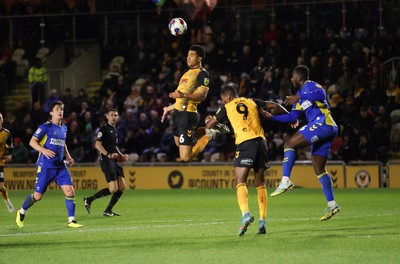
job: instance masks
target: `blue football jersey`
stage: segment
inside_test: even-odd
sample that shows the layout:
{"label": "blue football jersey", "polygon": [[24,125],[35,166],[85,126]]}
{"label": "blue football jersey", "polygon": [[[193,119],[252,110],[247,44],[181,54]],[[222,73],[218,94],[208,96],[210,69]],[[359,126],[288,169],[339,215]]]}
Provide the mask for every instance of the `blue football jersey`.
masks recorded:
{"label": "blue football jersey", "polygon": [[[304,112],[308,123],[316,122],[332,126],[337,126],[331,115],[330,109],[329,105],[326,100],[326,94],[321,85],[313,81],[306,81],[302,89],[298,92],[301,98],[311,98],[309,99],[301,99],[293,105],[292,109],[295,110]],[[321,94],[321,91],[325,95],[323,99],[319,98],[319,100],[313,100],[314,94]]]}
{"label": "blue football jersey", "polygon": [[39,140],[39,144],[45,148],[51,150],[55,153],[55,157],[49,159],[45,156],[40,153],[36,164],[45,168],[58,168],[66,165],[63,163],[65,143],[67,132],[67,128],[63,123],[60,127],[51,122],[47,121],[39,126],[39,127],[34,134],[33,137],[35,137]]}

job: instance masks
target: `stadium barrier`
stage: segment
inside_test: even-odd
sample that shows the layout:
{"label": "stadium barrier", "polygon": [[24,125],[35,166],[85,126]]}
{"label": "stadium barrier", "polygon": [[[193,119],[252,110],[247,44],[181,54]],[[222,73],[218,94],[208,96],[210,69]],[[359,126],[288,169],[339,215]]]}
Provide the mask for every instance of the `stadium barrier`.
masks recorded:
{"label": "stadium barrier", "polygon": [[388,187],[391,188],[400,188],[400,160],[393,160],[395,161],[390,161],[387,163],[386,170],[388,177]]}
{"label": "stadium barrier", "polygon": [[[124,166],[124,169],[127,188],[132,189],[195,189],[212,188],[231,189],[235,187],[234,169],[232,163],[149,163],[145,164],[129,165]],[[377,188],[385,186],[382,180],[383,165],[378,162],[358,162],[347,165],[343,162],[339,161],[333,161],[328,163],[327,170],[331,176],[334,188]],[[104,176],[99,166],[91,165],[80,165],[69,168],[74,181],[76,190],[97,190],[107,187]],[[9,190],[32,190],[36,179],[35,170],[34,166],[28,167],[5,167],[5,184]],[[314,173],[313,167],[310,161],[297,161],[293,169],[292,180],[298,188],[320,188],[320,184]],[[268,188],[274,188],[279,184],[282,173],[282,162],[272,162],[270,168],[266,171],[265,176],[266,184]],[[396,188],[400,186],[399,169],[396,167],[397,176],[392,178],[398,179],[390,185]],[[247,184],[250,187],[254,187],[254,183],[253,170],[251,170]],[[60,189],[53,183],[49,186],[49,190]]]}

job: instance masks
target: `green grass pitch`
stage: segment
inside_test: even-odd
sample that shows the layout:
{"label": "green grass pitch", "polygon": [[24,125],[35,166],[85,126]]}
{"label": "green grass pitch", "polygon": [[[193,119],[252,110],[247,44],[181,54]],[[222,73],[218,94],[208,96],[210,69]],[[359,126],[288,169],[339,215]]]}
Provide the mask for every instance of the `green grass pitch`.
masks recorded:
{"label": "green grass pitch", "polygon": [[[92,214],[87,214],[83,206],[82,198],[93,193],[93,191],[76,191],[76,215],[78,222],[85,226],[81,229],[66,229],[67,216],[62,191],[51,191],[45,194],[44,199],[30,208],[26,215],[25,226],[19,229],[15,224],[15,213],[9,214],[3,204],[0,208],[0,263],[146,263],[308,263],[399,263],[400,255],[400,189],[335,189],[335,200],[340,204],[342,211],[327,222],[319,222],[326,205],[321,189],[295,189],[278,197],[268,198],[267,235],[256,235],[258,227],[258,209],[255,189],[249,189],[249,199],[250,209],[256,220],[242,238],[237,235],[241,217],[237,203],[235,190],[134,190],[126,191],[114,209],[123,216],[108,218],[102,216],[102,212],[108,203],[110,196],[95,201],[92,205]],[[32,193],[25,191],[10,192],[10,197],[15,207],[19,208],[27,194]]]}

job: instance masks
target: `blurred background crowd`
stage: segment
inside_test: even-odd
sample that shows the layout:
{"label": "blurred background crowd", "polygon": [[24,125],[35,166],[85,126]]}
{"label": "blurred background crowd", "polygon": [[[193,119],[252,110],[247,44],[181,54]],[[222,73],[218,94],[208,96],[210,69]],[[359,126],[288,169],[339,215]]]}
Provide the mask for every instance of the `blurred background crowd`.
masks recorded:
{"label": "blurred background crowd", "polygon": [[[28,142],[39,124],[47,119],[48,106],[57,99],[65,103],[64,122],[69,129],[67,144],[74,159],[79,162],[93,162],[98,159],[94,146],[96,132],[105,122],[106,108],[117,107],[120,117],[118,124],[120,149],[131,156],[131,162],[158,162],[175,161],[178,155],[173,139],[171,116],[164,123],[160,123],[163,107],[173,102],[167,95],[176,89],[181,76],[186,70],[186,53],[191,44],[202,44],[208,54],[202,65],[210,72],[210,90],[206,101],[199,105],[201,120],[207,115],[215,113],[220,105],[219,94],[221,87],[234,84],[241,96],[281,102],[286,96],[294,93],[290,79],[292,70],[296,65],[305,64],[310,68],[310,79],[318,82],[325,88],[332,115],[341,129],[331,148],[331,159],[347,162],[362,160],[386,162],[390,159],[399,158],[400,146],[400,63],[400,3],[396,1],[299,1],[169,0],[162,1],[142,0],[123,1],[55,0],[7,0],[0,2],[0,73],[3,77],[5,95],[9,95],[18,84],[27,83],[31,89],[40,82],[46,91],[41,99],[29,91],[30,101],[16,100],[13,109],[7,110],[3,101],[0,105],[0,111],[5,117],[4,127],[10,130],[14,136],[15,150],[14,162],[21,163],[34,162],[37,154],[29,149]],[[67,87],[55,88],[47,83],[45,60],[59,45],[71,45],[75,48],[67,54],[66,64],[71,63],[84,53],[84,49],[75,49],[84,43],[100,44],[102,79],[93,93],[88,93],[87,87]],[[233,159],[235,147],[232,135],[220,134],[209,143],[198,162],[229,161]],[[265,121],[271,161],[280,161],[283,156],[283,143],[295,132],[288,125]],[[182,17],[188,22],[188,33],[179,37],[170,36],[167,25],[172,17]],[[13,60],[17,50],[22,50],[27,70],[18,74],[20,61]],[[32,68],[45,72],[42,80],[30,80],[29,72]],[[303,149],[298,152],[298,159],[309,159],[309,149]],[[48,51],[43,55],[37,55],[44,47]]]}

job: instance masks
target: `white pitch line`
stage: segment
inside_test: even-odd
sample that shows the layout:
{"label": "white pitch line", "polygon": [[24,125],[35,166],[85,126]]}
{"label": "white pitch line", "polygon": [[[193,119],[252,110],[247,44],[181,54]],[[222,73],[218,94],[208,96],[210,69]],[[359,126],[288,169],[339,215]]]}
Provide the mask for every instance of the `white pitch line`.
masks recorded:
{"label": "white pitch line", "polygon": [[[178,224],[157,225],[137,226],[116,227],[108,228],[90,228],[74,229],[77,231],[81,233],[99,232],[111,231],[111,232],[115,231],[132,230],[139,229],[156,228],[177,227],[198,226],[215,225],[226,224],[223,222],[208,222],[206,223],[200,223]],[[71,231],[63,230],[59,230],[57,231],[51,231],[33,232],[27,233],[5,234],[0,234],[0,237],[9,237],[28,236],[41,235],[56,234],[60,234],[71,233]]]}

